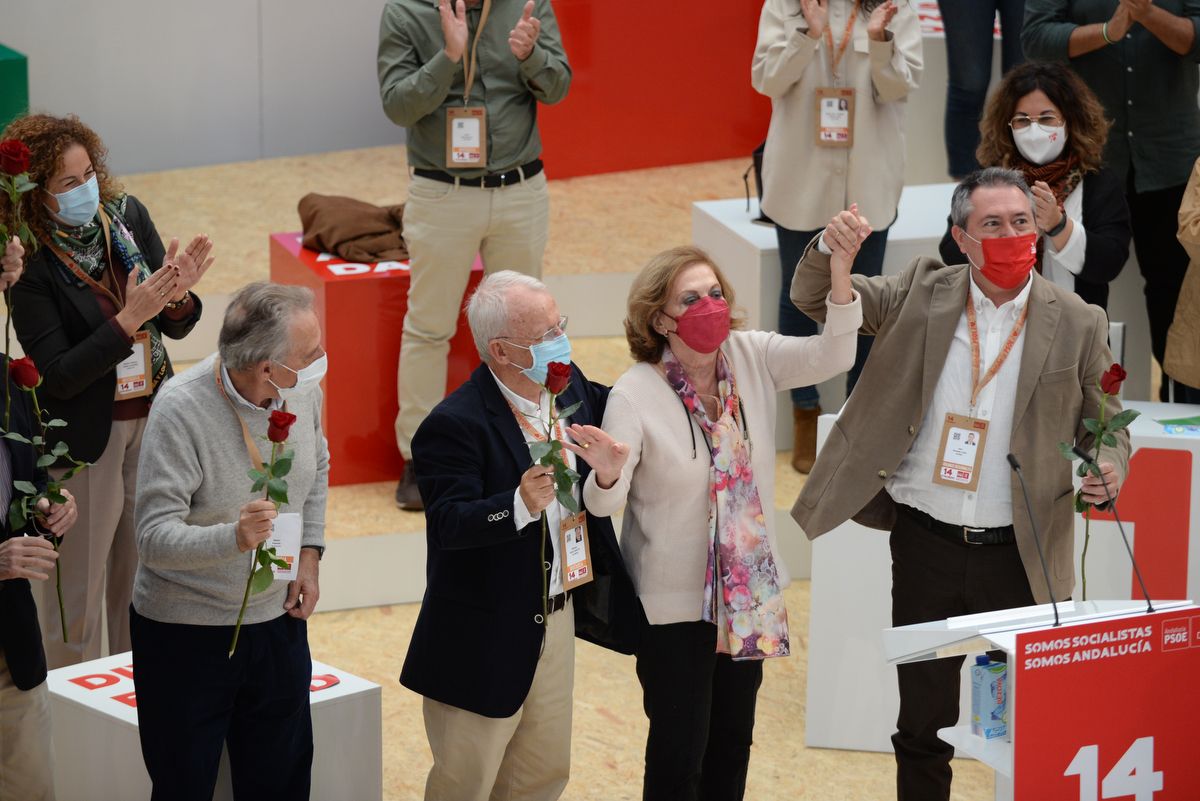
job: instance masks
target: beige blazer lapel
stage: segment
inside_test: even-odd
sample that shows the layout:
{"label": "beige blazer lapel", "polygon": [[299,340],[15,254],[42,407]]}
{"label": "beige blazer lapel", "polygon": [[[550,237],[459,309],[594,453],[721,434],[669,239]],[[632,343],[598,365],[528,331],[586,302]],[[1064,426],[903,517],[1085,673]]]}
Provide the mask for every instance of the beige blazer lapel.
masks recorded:
{"label": "beige blazer lapel", "polygon": [[922,414],[928,409],[935,389],[942,372],[954,334],[965,306],[969,267],[945,275],[933,288],[928,311],[924,356],[921,406]]}
{"label": "beige blazer lapel", "polygon": [[1014,404],[1012,430],[1017,430],[1028,407],[1033,393],[1038,383],[1055,338],[1061,312],[1055,296],[1044,279],[1035,274],[1028,301],[1030,305],[1025,328],[1025,337]]}

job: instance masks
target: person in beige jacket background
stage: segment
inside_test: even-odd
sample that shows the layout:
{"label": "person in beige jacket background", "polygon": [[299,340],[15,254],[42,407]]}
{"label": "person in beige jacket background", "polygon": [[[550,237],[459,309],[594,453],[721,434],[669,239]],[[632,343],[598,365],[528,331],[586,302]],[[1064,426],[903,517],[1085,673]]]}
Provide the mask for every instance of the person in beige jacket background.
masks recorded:
{"label": "person in beige jacket background", "polygon": [[1168,333],[1164,366],[1165,372],[1174,379],[1175,402],[1200,403],[1200,372],[1200,158],[1193,168],[1179,212],[1178,239],[1188,253],[1190,259],[1176,306],[1173,321]]}
{"label": "person in beige jacket background", "polygon": [[[764,154],[762,211],[776,223],[782,272],[778,332],[791,336],[812,336],[817,325],[795,309],[788,296],[794,269],[806,245],[834,215],[856,200],[877,228],[862,246],[853,267],[856,273],[878,276],[882,269],[888,229],[895,216],[904,176],[905,100],[917,87],[923,66],[922,43],[918,16],[908,4],[877,0],[765,0],[750,76],[755,90],[771,98],[773,110]],[[807,474],[814,460],[819,398],[815,385],[792,389],[794,416],[793,468]],[[871,338],[860,336],[855,362],[847,377],[847,395],[852,390],[869,352]]]}

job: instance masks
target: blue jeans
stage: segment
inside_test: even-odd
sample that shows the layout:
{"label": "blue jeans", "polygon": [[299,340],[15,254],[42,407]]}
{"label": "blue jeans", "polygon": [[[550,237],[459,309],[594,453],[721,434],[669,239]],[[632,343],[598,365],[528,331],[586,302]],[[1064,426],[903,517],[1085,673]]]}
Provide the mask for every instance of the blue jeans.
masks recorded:
{"label": "blue jeans", "polygon": [[[797,232],[782,227],[776,224],[781,266],[781,289],[780,293],[778,333],[791,336],[812,336],[818,333],[817,323],[795,307],[790,298],[790,290],[795,268],[808,244],[821,230]],[[886,248],[888,228],[872,233],[863,243],[853,265],[853,272],[876,277],[881,274]],[[856,383],[869,353],[873,337],[859,335],[855,363],[847,375],[846,393],[848,398]],[[819,409],[819,392],[814,385],[791,389],[793,407],[803,409]]]}
{"label": "blue jeans", "polygon": [[1000,14],[1002,33],[1002,70],[1006,72],[1024,60],[1020,37],[1024,13],[1024,0],[937,0],[945,30],[948,78],[944,125],[949,174],[959,180],[980,167],[974,155],[980,141],[979,125],[991,76],[993,24],[997,10]]}

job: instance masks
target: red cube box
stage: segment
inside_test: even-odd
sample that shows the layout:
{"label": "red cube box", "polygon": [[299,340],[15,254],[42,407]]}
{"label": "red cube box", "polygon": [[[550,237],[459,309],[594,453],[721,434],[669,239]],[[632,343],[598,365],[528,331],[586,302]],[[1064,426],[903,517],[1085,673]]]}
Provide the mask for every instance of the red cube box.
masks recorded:
{"label": "red cube box", "polygon": [[[394,423],[398,409],[396,371],[410,279],[409,262],[350,263],[332,254],[303,249],[299,232],[270,235],[270,277],[275,282],[309,287],[315,293],[317,310],[329,359],[329,370],[323,382],[324,398],[323,425],[330,449],[330,485],[337,485],[398,480],[404,464],[395,442]],[[465,316],[462,312],[449,354],[447,394],[465,381],[480,362]],[[471,293],[483,277],[482,261],[476,256],[465,297]]]}

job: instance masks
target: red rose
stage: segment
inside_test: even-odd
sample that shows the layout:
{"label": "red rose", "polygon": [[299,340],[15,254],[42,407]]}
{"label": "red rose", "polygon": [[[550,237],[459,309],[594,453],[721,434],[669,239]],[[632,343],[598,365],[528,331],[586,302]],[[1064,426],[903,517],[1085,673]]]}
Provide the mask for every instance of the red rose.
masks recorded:
{"label": "red rose", "polygon": [[13,139],[0,141],[0,172],[14,176],[28,171],[31,155],[29,148],[23,142]]}
{"label": "red rose", "polygon": [[279,410],[275,410],[270,413],[267,436],[270,441],[274,443],[282,443],[286,441],[291,427],[297,420],[296,415]]}
{"label": "red rose", "polygon": [[550,362],[547,368],[547,375],[545,383],[546,390],[553,395],[557,395],[564,391],[569,383],[571,372],[570,363]]}
{"label": "red rose", "polygon": [[34,389],[40,385],[41,381],[40,374],[33,360],[29,357],[9,361],[9,377],[19,388],[29,390]]}
{"label": "red rose", "polygon": [[1105,394],[1114,396],[1118,394],[1122,384],[1128,375],[1119,363],[1115,363],[1100,377],[1100,387]]}

